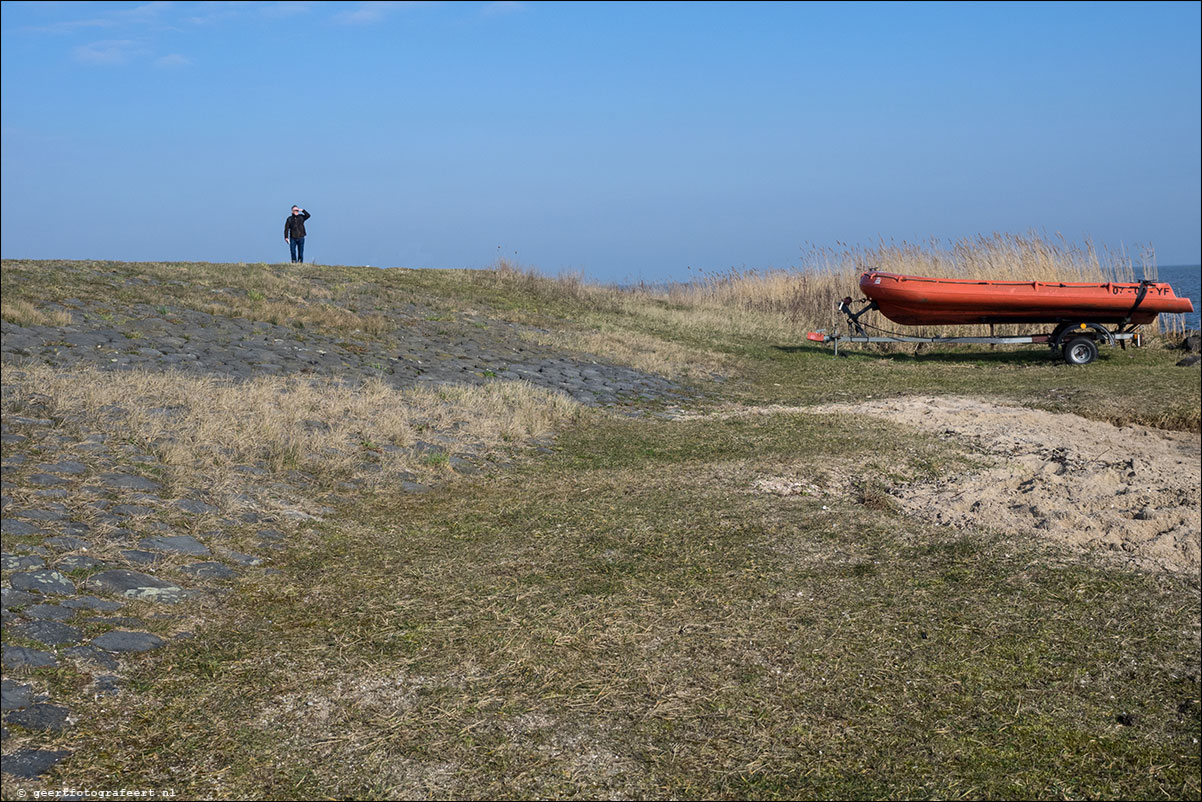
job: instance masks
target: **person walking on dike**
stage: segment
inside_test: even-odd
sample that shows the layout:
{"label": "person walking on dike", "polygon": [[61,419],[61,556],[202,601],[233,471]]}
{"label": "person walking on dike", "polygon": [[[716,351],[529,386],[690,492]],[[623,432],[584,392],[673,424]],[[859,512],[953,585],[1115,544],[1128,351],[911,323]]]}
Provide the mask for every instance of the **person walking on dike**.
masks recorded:
{"label": "person walking on dike", "polygon": [[304,243],[306,234],[304,222],[311,217],[310,213],[298,206],[294,205],[291,210],[291,214],[286,220],[284,226],[284,240],[290,245],[291,259],[292,263],[303,263]]}

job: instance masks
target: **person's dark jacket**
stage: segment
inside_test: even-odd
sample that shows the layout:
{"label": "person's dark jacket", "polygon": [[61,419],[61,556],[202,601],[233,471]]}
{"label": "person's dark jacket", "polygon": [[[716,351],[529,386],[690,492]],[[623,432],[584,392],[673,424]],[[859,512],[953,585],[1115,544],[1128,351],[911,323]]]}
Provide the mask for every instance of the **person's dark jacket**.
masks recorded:
{"label": "person's dark jacket", "polygon": [[306,236],[304,221],[311,217],[310,213],[304,210],[299,214],[294,214],[289,216],[286,220],[284,226],[284,237],[287,239],[300,239]]}

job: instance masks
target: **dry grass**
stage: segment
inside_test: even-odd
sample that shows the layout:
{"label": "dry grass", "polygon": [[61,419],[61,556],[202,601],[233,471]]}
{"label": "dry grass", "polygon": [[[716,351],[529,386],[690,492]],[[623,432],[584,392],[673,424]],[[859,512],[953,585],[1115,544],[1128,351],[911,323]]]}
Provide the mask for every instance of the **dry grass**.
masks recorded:
{"label": "dry grass", "polygon": [[10,301],[6,299],[0,303],[0,316],[3,320],[19,326],[66,326],[71,324],[72,320],[70,314],[64,310],[41,310],[32,303],[24,300],[16,300]]}
{"label": "dry grass", "polygon": [[[725,273],[700,276],[696,281],[642,292],[690,308],[736,310],[743,313],[762,313],[783,318],[798,328],[832,327],[840,317],[835,311],[836,303],[845,296],[858,297],[859,275],[870,270],[935,277],[1062,282],[1134,281],[1137,271],[1147,278],[1156,278],[1157,271],[1153,255],[1143,254],[1138,271],[1127,252],[1099,252],[1089,243],[1077,245],[1037,235],[995,234],[943,244],[933,241],[925,245],[906,243],[836,249],[813,248],[805,254],[799,268],[784,270],[732,270]],[[1184,326],[1180,316],[1164,316],[1159,330],[1176,331]],[[983,333],[987,327],[954,327],[956,332]],[[939,327],[930,333],[953,334],[952,327]],[[878,318],[878,324],[891,326],[888,321]],[[906,333],[917,333],[920,329],[908,329]]]}
{"label": "dry grass", "polygon": [[1193,798],[1197,796],[1195,585],[1102,571],[1038,545],[926,528],[854,487],[813,497],[779,497],[747,492],[758,477],[866,458],[916,470],[935,459],[942,473],[962,464],[954,453],[877,423],[833,426],[816,416],[789,414],[720,421],[597,420],[564,435],[559,455],[461,494],[368,499],[335,525],[296,541],[278,576],[230,597],[219,618],[176,648],[157,651],[140,665],[148,690],[85,711],[69,772],[82,780],[170,781],[187,796],[229,798],[1046,798]]}
{"label": "dry grass", "polygon": [[[495,284],[570,303],[581,303],[601,311],[565,346],[609,354],[608,347],[624,361],[664,375],[687,376],[694,360],[701,358],[704,371],[727,372],[700,353],[670,352],[663,341],[685,339],[704,342],[717,338],[795,340],[804,331],[833,328],[844,322],[836,304],[845,296],[859,297],[859,275],[872,270],[928,276],[998,280],[1031,280],[1072,282],[1131,281],[1158,276],[1154,257],[1149,251],[1135,260],[1126,252],[1099,251],[1090,243],[1078,245],[1036,234],[995,234],[943,244],[935,241],[926,244],[892,243],[872,247],[812,248],[804,254],[799,267],[775,270],[748,269],[698,275],[694,280],[665,286],[647,285],[622,288],[586,284],[577,276],[546,277],[501,259],[491,273]],[[638,320],[646,339],[626,343],[600,328],[606,316],[616,314],[625,321]],[[912,335],[980,335],[990,332],[987,326],[905,328]],[[1171,334],[1184,329],[1184,317],[1164,314],[1151,330]],[[889,329],[900,328],[878,315],[870,315],[865,321]],[[1015,333],[1031,327],[997,326],[997,334]]]}
{"label": "dry grass", "polygon": [[280,475],[295,469],[328,482],[354,481],[364,488],[377,488],[447,470],[446,461],[412,447],[421,439],[433,441],[424,451],[448,454],[464,449],[486,457],[526,439],[540,437],[579,414],[580,406],[567,396],[521,382],[499,381],[479,386],[449,385],[398,390],[376,379],[355,386],[333,380],[263,377],[244,382],[168,373],[122,372],[118,382],[113,374],[86,367],[66,371],[37,365],[6,372],[5,413],[33,409],[86,431],[109,431],[156,456],[166,470],[165,478],[175,489],[204,486],[229,505],[244,488],[246,466]]}
{"label": "dry grass", "polygon": [[268,300],[259,293],[253,292],[244,297],[226,297],[219,303],[207,304],[201,311],[220,316],[267,322],[277,325],[298,328],[309,328],[346,334],[362,333],[374,337],[393,332],[397,327],[395,322],[380,314],[359,314],[324,301],[316,301],[295,297],[287,297],[282,300]]}
{"label": "dry grass", "polygon": [[[41,783],[82,787],[174,787],[185,797],[252,798],[1107,798],[1198,797],[1197,581],[1117,573],[1059,553],[1036,540],[944,531],[895,511],[882,489],[909,476],[948,476],[972,463],[948,444],[860,417],[835,419],[782,409],[771,415],[692,420],[586,415],[567,398],[514,383],[399,391],[377,381],[360,385],[267,377],[249,381],[5,365],[4,412],[55,419],[45,439],[5,445],[29,458],[13,479],[90,433],[112,432],[104,450],[122,462],[121,438],[147,475],[161,469],[167,490],[224,504],[289,483],[337,512],[297,527],[266,572],[247,572],[185,625],[192,636],[126,662],[130,692],[71,701],[79,720],[67,733],[37,742],[73,754]],[[1103,396],[1131,411],[1181,406],[1197,421],[1197,381],[1159,352],[1105,360],[1087,370],[1008,359],[913,360],[901,355],[845,361],[782,347],[803,323],[752,291],[708,298],[698,288],[619,290],[518,270],[417,272],[275,266],[111,267],[105,274],[56,264],[58,298],[91,297],[179,305],[332,304],[359,316],[433,299],[567,331],[563,342],[670,371],[736,362],[748,381],[705,386],[713,401],[793,405],[915,392],[1013,394],[1079,411]],[[579,417],[547,456],[426,495],[393,492],[397,480],[448,470],[416,445],[500,451]],[[64,667],[34,675],[82,697],[82,674]],[[815,493],[767,494],[753,490],[780,476]],[[166,637],[181,626],[132,608]],[[18,507],[39,499],[31,488],[15,496]],[[6,781],[5,795],[41,786]],[[168,577],[184,558],[163,561]]]}
{"label": "dry grass", "polygon": [[608,361],[615,361],[645,372],[660,375],[672,380],[700,380],[713,375],[726,375],[734,370],[736,361],[733,357],[707,349],[691,348],[669,340],[642,333],[605,325],[601,330],[581,331],[552,331],[543,329],[523,331],[521,336],[534,342],[562,350],[601,355]]}
{"label": "dry grass", "polygon": [[[337,267],[316,267],[311,265],[131,263],[4,260],[6,293],[17,297],[5,301],[4,320],[10,320],[9,306],[22,310],[31,301],[62,301],[80,297],[105,298],[127,307],[137,304],[190,309],[210,314],[296,327],[375,337],[393,332],[397,324],[386,315],[367,308],[389,299],[389,289],[381,284],[386,278],[384,271]],[[68,325],[70,318],[54,318],[42,325]]]}

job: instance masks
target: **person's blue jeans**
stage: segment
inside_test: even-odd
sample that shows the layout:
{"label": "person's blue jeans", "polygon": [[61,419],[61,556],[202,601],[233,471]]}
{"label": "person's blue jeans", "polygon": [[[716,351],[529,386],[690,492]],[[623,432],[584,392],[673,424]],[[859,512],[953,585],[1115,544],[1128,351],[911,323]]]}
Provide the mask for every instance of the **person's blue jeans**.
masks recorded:
{"label": "person's blue jeans", "polygon": [[304,237],[297,238],[293,237],[289,241],[292,262],[303,262],[304,248]]}

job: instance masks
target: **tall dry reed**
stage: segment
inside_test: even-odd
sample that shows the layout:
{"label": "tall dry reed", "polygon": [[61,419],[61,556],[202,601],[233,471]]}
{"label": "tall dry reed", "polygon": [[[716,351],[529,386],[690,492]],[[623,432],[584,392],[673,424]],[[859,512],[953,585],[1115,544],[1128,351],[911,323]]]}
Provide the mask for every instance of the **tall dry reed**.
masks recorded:
{"label": "tall dry reed", "polygon": [[[843,297],[859,298],[859,275],[872,270],[922,276],[995,280],[1070,282],[1135,281],[1138,272],[1141,278],[1157,278],[1154,255],[1149,251],[1140,255],[1138,269],[1127,251],[1099,251],[1091,243],[1077,244],[1036,234],[995,234],[945,243],[884,243],[874,246],[847,246],[807,249],[798,267],[772,270],[732,270],[722,273],[700,275],[693,281],[656,288],[635,288],[634,293],[661,298],[682,307],[754,314],[785,321],[795,330],[831,328],[842,321],[835,307]],[[989,330],[985,325],[920,329],[906,327],[906,334],[982,334]],[[1155,328],[1161,331],[1173,331],[1185,325],[1179,316],[1163,316]],[[877,313],[865,320],[883,328],[899,329]],[[1007,333],[1020,327],[996,327],[997,333]]]}

